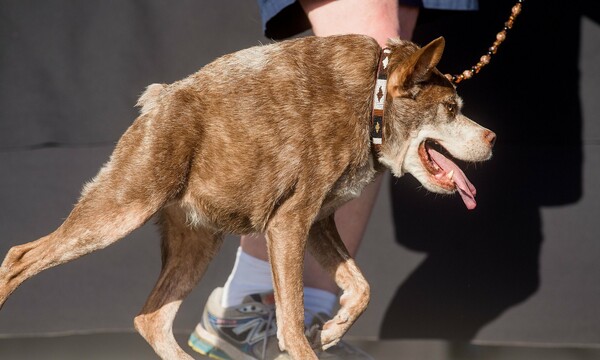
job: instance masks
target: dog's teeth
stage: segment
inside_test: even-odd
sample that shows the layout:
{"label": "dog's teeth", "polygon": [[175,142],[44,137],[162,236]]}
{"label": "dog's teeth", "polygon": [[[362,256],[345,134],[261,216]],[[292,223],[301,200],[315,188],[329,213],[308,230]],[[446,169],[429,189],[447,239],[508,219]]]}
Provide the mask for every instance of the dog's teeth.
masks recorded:
{"label": "dog's teeth", "polygon": [[454,170],[451,170],[450,172],[446,174],[446,177],[450,180],[452,180],[454,172]]}

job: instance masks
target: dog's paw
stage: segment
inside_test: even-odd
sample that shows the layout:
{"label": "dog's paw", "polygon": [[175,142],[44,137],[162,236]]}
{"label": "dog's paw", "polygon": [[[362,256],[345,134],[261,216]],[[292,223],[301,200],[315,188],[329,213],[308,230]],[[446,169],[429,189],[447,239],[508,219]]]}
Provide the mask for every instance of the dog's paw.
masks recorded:
{"label": "dog's paw", "polygon": [[319,331],[318,338],[318,342],[320,346],[319,348],[324,351],[331,347],[336,345],[340,341],[342,336],[344,332],[342,331],[335,331],[340,328],[334,328],[332,329]]}
{"label": "dog's paw", "polygon": [[348,311],[344,309],[340,309],[338,313],[331,319],[323,324],[321,329],[318,325],[314,325],[304,333],[306,336],[313,349],[319,351],[323,351],[337,344],[349,328],[353,322],[353,318]]}
{"label": "dog's paw", "polygon": [[326,330],[322,330],[316,325],[312,327],[306,332],[306,336],[313,349],[317,351],[324,351],[331,347],[336,345],[340,341],[343,334],[339,326],[335,326],[335,322],[331,321],[334,326]]}

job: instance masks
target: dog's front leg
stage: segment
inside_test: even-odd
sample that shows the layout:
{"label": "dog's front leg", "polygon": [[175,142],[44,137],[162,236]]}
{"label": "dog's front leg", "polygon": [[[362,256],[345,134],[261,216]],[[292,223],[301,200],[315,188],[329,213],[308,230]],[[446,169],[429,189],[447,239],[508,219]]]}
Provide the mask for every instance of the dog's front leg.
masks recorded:
{"label": "dog's front leg", "polygon": [[317,348],[324,350],[336,344],[367,307],[370,297],[370,286],[351,257],[340,237],[332,213],[332,215],[314,224],[310,232],[308,249],[315,258],[332,276],[337,284],[343,291],[340,301],[341,306],[334,318],[324,324],[323,329],[313,334],[313,345]]}
{"label": "dog's front leg", "polygon": [[298,208],[285,204],[281,207],[291,208],[288,212],[280,208],[277,215],[271,221],[266,232],[268,250],[272,271],[276,306],[277,332],[280,349],[288,352],[294,360],[317,360],[317,356],[312,349],[304,333],[303,271],[305,248],[311,221],[318,210],[312,212],[305,208]]}

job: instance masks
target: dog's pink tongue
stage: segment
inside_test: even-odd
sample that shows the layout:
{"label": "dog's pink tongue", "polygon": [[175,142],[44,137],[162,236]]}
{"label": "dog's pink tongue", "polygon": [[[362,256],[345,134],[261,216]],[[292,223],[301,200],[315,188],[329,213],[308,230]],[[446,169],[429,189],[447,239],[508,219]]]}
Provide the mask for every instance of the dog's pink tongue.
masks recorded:
{"label": "dog's pink tongue", "polygon": [[476,190],[473,184],[468,179],[462,170],[453,162],[440,153],[432,149],[428,149],[428,152],[434,162],[447,173],[454,170],[452,178],[464,203],[469,210],[474,209],[477,205],[475,200]]}

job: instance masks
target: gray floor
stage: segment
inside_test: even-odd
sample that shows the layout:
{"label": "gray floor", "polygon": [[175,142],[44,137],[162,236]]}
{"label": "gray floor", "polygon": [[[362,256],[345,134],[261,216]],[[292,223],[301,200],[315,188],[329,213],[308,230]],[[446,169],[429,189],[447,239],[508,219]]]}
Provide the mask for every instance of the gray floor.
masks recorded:
{"label": "gray floor", "polygon": [[[462,343],[451,343],[439,341],[384,341],[362,340],[355,339],[349,341],[370,353],[375,359],[390,360],[471,360],[478,359],[497,360],[583,360],[600,359],[600,349],[526,347],[508,346],[474,345]],[[0,359],[7,360],[14,360],[59,359],[63,360],[78,359],[94,360],[157,359],[153,352],[140,336],[134,333],[104,333],[100,334],[70,335],[58,336],[4,339],[0,339]],[[185,344],[187,335],[179,333],[177,337],[180,344]],[[194,354],[196,359],[204,359],[204,357]]]}

